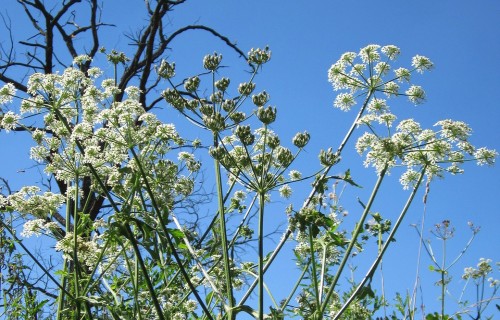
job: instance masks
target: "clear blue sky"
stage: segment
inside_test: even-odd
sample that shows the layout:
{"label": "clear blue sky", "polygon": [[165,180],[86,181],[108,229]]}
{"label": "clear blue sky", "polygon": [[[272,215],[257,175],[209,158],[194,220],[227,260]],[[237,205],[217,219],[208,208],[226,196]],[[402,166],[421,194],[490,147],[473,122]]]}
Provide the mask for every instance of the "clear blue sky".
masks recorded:
{"label": "clear blue sky", "polygon": [[[483,1],[446,0],[404,1],[284,1],[190,0],[170,15],[173,28],[195,23],[209,25],[234,41],[245,51],[251,48],[269,45],[272,51],[272,59],[257,80],[258,89],[264,89],[271,94],[271,103],[278,107],[278,120],[273,129],[281,133],[283,140],[298,131],[308,130],[313,138],[301,163],[306,168],[311,162],[316,169],[318,149],[330,147],[336,148],[353,118],[355,113],[344,113],[332,107],[335,94],[327,80],[327,70],[344,51],[356,51],[368,44],[397,45],[403,50],[399,62],[408,65],[413,54],[427,55],[435,64],[435,70],[418,78],[417,82],[426,90],[428,101],[417,108],[405,101],[393,106],[393,110],[401,120],[410,116],[428,128],[441,119],[463,120],[474,129],[472,143],[500,151],[500,106],[498,96],[500,88],[500,2],[491,0]],[[500,166],[489,168],[467,164],[464,176],[447,176],[444,181],[436,181],[432,184],[427,207],[426,229],[430,230],[433,224],[448,218],[457,227],[457,235],[450,245],[450,258],[457,254],[468,238],[467,221],[472,221],[482,229],[473,245],[455,269],[456,282],[464,266],[474,266],[480,257],[488,257],[500,261],[500,245],[498,229],[500,225],[500,211],[497,204],[500,194]],[[413,285],[418,237],[409,224],[420,222],[423,212],[420,194],[406,219],[384,265],[388,287],[393,290],[405,291]],[[132,23],[140,23],[142,18],[136,14],[143,1],[127,1],[109,0],[105,2],[104,19],[117,24],[117,29],[107,29],[103,46],[123,50],[129,41],[120,31],[136,31]],[[202,55],[224,48],[222,44],[206,34],[194,32],[175,42],[170,56],[185,73],[200,71]],[[27,168],[20,158],[26,158],[28,148],[22,148],[21,137],[15,144],[2,132],[0,142],[4,153],[0,158],[1,174],[13,182],[20,181],[18,170]],[[352,190],[351,196],[359,196],[365,200],[375,178],[373,170],[364,170],[361,165],[362,158],[353,153],[345,159],[339,171],[351,168],[353,177],[367,187],[362,190]],[[386,195],[375,204],[376,209],[390,216],[395,216],[407,193],[399,190],[396,173],[391,178],[394,183],[386,188]],[[423,271],[425,303],[430,305],[436,302],[438,294],[433,284],[438,276]],[[5,2],[1,12],[13,13],[11,6],[19,6],[12,0]],[[359,214],[359,207],[349,207],[351,215]],[[292,262],[278,268],[294,268]],[[236,58],[228,53],[228,64]],[[179,116],[171,121],[183,121]],[[236,66],[228,72],[239,71]]]}

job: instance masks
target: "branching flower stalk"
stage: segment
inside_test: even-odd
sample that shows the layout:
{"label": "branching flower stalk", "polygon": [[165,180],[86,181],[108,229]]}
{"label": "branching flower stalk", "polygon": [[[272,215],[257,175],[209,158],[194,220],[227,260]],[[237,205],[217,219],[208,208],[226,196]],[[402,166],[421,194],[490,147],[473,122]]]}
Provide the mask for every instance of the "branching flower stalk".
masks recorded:
{"label": "branching flower stalk", "polygon": [[[228,318],[231,320],[235,319],[233,315],[234,302],[233,293],[231,272],[230,267],[230,263],[227,234],[225,210],[224,204],[221,173],[220,169],[221,165],[219,160],[215,159],[214,161],[216,180],[218,202],[219,224],[221,240],[222,252],[223,263],[225,276],[226,290],[228,302]],[[215,136],[214,139],[218,139]]]}
{"label": "branching flower stalk", "polygon": [[[428,182],[447,173],[460,174],[464,162],[475,160],[481,165],[494,163],[496,151],[472,146],[469,142],[470,128],[461,121],[443,120],[436,123],[437,130],[422,129],[413,118],[396,123],[396,116],[390,112],[386,98],[405,96],[415,105],[425,100],[424,89],[409,82],[414,74],[432,69],[433,65],[425,56],[414,56],[410,68],[390,69],[400,50],[394,46],[367,45],[357,53],[347,52],[329,69],[328,78],[337,94],[333,106],[347,112],[360,101],[358,113],[336,151],[329,149],[320,151],[320,168],[304,175],[291,167],[309,141],[309,132],[298,132],[292,140],[296,152],[285,146],[270,125],[276,120],[277,108],[268,104],[270,97],[265,91],[254,93],[256,72],[271,58],[269,49],[252,49],[248,54],[248,62],[252,68],[250,80],[239,85],[235,96],[229,96],[230,79],[223,77],[218,80],[222,56],[216,53],[204,57],[205,72],[174,83],[175,64],[162,60],[155,68],[157,77],[151,89],[163,83],[171,86],[160,96],[193,123],[210,132],[209,154],[214,160],[217,209],[210,208],[209,220],[181,216],[184,204],[197,199],[196,176],[201,164],[192,153],[202,142],[186,144],[171,124],[163,124],[148,108],[160,102],[160,97],[146,107],[146,96],[153,93],[141,78],[140,87],[119,88],[117,65],[128,61],[124,54],[112,51],[107,57],[114,66],[113,77],[96,84],[101,71],[90,67],[91,57],[77,57],[86,67],[66,69],[63,74],[34,74],[28,82],[26,99],[21,102],[21,115],[2,111],[0,122],[4,130],[27,129],[37,145],[31,149],[33,159],[46,166],[46,172],[54,177],[63,194],[41,193],[39,188],[27,187],[7,197],[0,196],[0,208],[7,207],[26,221],[22,235],[52,236],[64,259],[61,280],[55,282],[59,290],[57,318],[83,317],[182,319],[188,317],[206,319],[220,318],[235,320],[241,311],[259,319],[270,318],[283,319],[288,311],[310,319],[349,317],[367,318],[379,302],[371,302],[362,295],[393,239],[425,175]],[[364,245],[364,223],[373,208],[382,183],[390,171],[400,168],[406,169],[399,179],[404,188],[413,190],[386,240],[378,233],[378,254],[361,283],[349,282],[355,290],[347,297],[340,283],[355,248]],[[336,193],[325,194],[330,180],[357,187],[348,168],[344,175],[329,175],[358,128],[367,128],[355,144],[356,152],[365,157],[364,165],[375,169],[378,178],[353,230],[342,230],[344,211],[335,199]],[[291,203],[285,211],[289,222],[276,248],[268,254],[264,252],[270,199],[277,190],[284,199],[292,196],[292,184],[306,181],[315,177],[311,191],[297,212]],[[279,305],[266,285],[265,274],[292,235],[296,236],[297,246],[294,252],[301,272],[291,291]],[[42,129],[21,124],[25,113],[44,116]],[[14,94],[12,85],[0,89],[0,101],[8,101]],[[253,241],[257,254],[238,253]],[[268,314],[264,307],[266,290],[273,304]],[[51,272],[39,263],[39,270],[54,282]],[[257,297],[252,306],[244,304],[253,292]],[[205,76],[210,83],[207,91],[199,85]],[[254,105],[249,114],[243,105],[250,100]],[[483,299],[484,284],[478,287],[478,298]],[[289,304],[295,296],[299,306]],[[174,150],[180,150],[175,161]],[[233,190],[238,184],[243,190]]]}
{"label": "branching flower stalk", "polygon": [[426,172],[426,166],[421,170],[419,178],[417,182],[407,200],[393,228],[384,243],[377,256],[375,260],[362,280],[358,285],[349,298],[344,304],[340,310],[336,314],[334,319],[340,319],[342,315],[348,307],[358,296],[360,292],[363,288],[367,282],[371,281],[372,278],[378,266],[382,260],[384,254],[388,247],[394,239],[395,235],[413,200],[422,182]]}
{"label": "branching flower stalk", "polygon": [[[335,164],[336,165],[340,160],[342,152],[358,125],[359,120],[362,116],[373,94],[369,92],[361,108],[335,153],[334,153],[332,158],[334,159],[333,163],[326,165],[322,169],[318,179],[316,180],[310,193],[301,208],[305,208],[310,205],[317,193],[321,182],[328,178],[328,174]],[[264,267],[264,272],[269,268],[285,244],[293,233],[292,229],[287,228],[276,247],[268,258],[265,266]],[[239,307],[244,304],[257,284],[257,279],[250,286],[249,288],[238,304]]]}
{"label": "branching flower stalk", "polygon": [[[130,148],[130,151],[135,159],[143,179],[146,191],[150,197],[154,211],[159,219],[161,228],[173,255],[182,274],[191,291],[204,311],[208,315],[210,314],[204,302],[198,293],[189,276],[186,271],[173,243],[171,237],[167,228],[167,223],[163,219],[160,209],[156,203],[154,193],[153,193],[148,181],[148,178],[141,164],[141,162],[137,154],[133,148]],[[209,319],[213,319],[210,316]],[[148,274],[146,272],[145,276]]]}
{"label": "branching flower stalk", "polygon": [[336,285],[342,274],[344,267],[345,267],[353,249],[356,244],[357,239],[363,228],[364,221],[368,215],[379,190],[388,168],[387,166],[382,169],[379,175],[377,180],[371,193],[368,201],[361,216],[358,221],[355,229],[349,241],[349,246],[345,251],[342,259],[337,270],[324,299],[320,306],[319,313],[320,317],[324,312],[335,290]]}

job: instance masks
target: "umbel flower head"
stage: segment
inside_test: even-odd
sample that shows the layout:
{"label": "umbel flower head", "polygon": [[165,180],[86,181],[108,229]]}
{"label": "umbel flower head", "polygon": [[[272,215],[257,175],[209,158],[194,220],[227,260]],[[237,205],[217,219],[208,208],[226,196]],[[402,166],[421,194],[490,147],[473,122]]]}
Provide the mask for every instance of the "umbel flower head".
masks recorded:
{"label": "umbel flower head", "polygon": [[412,73],[416,72],[421,73],[433,69],[433,63],[426,57],[417,54],[412,60],[410,69],[404,68],[393,69],[391,65],[397,58],[400,53],[400,49],[394,45],[382,46],[372,44],[360,49],[359,53],[349,52],[343,54],[338,61],[331,66],[328,72],[328,79],[335,91],[345,91],[339,93],[334,102],[334,106],[344,111],[348,111],[355,103],[355,98],[365,94],[379,92],[383,93],[388,97],[401,95],[408,96],[409,100],[415,104],[422,103],[425,99],[425,92],[420,86],[412,85],[405,90],[401,89],[401,85],[410,83]]}
{"label": "umbel flower head", "polygon": [[397,166],[402,166],[407,168],[399,180],[406,190],[417,181],[420,169],[425,168],[425,172],[429,178],[442,177],[445,172],[456,174],[463,173],[462,164],[467,161],[476,160],[478,165],[486,164],[493,165],[498,152],[485,148],[476,148],[468,141],[471,131],[470,127],[462,121],[443,120],[436,123],[437,130],[422,129],[419,123],[411,119],[401,121],[397,126],[395,133],[387,137],[382,137],[370,132],[366,132],[357,140],[356,149],[360,155],[366,153],[365,166],[373,166],[379,174],[383,168],[389,168]]}

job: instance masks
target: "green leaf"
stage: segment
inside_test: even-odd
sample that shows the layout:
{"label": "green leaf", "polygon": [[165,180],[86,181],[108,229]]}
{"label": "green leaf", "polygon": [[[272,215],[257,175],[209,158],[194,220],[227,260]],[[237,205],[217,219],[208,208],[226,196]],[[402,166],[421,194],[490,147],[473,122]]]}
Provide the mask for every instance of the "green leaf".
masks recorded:
{"label": "green leaf", "polygon": [[185,233],[180,230],[176,229],[170,229],[169,227],[168,232],[177,240],[181,240],[183,239],[185,235],[183,234]]}
{"label": "green leaf", "polygon": [[358,185],[352,178],[350,174],[350,169],[349,169],[343,174],[345,175],[339,176],[332,176],[330,177],[339,180],[341,180],[346,182],[353,186],[360,188],[362,188],[362,186]]}
{"label": "green leaf", "polygon": [[367,286],[362,288],[361,289],[357,297],[358,299],[362,299],[368,296],[368,297],[373,298],[375,297],[375,294],[373,290],[372,290],[370,285]]}

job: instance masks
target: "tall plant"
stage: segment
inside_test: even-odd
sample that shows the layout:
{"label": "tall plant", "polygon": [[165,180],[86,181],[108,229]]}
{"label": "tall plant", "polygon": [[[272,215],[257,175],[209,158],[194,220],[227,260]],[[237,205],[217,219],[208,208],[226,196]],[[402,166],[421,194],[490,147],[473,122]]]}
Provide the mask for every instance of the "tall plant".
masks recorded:
{"label": "tall plant", "polygon": [[[116,77],[100,80],[103,72],[97,68],[81,69],[93,60],[89,55],[77,56],[72,67],[59,74],[33,73],[27,85],[27,96],[17,96],[14,85],[7,84],[0,91],[1,101],[7,107],[15,97],[22,100],[20,113],[3,109],[1,125],[7,131],[22,127],[31,134],[35,145],[31,150],[31,157],[45,166],[45,172],[68,186],[61,194],[29,186],[0,198],[2,211],[3,252],[13,264],[16,251],[24,251],[37,265],[45,286],[42,297],[30,297],[33,282],[23,294],[4,289],[5,314],[14,317],[29,310],[19,303],[34,304],[35,314],[53,308],[58,319],[130,319],[237,318],[242,312],[260,319],[269,318],[282,319],[296,315],[309,319],[369,318],[383,303],[371,289],[371,281],[421,185],[447,173],[458,174],[464,162],[474,160],[481,164],[493,164],[497,152],[484,148],[476,148],[469,142],[470,128],[461,121],[444,120],[436,123],[437,130],[423,129],[413,118],[397,122],[388,104],[404,96],[417,105],[425,100],[425,91],[412,82],[414,75],[432,69],[433,63],[424,56],[415,56],[408,68],[394,66],[400,51],[396,46],[369,45],[359,51],[345,53],[328,71],[329,80],[338,94],[334,102],[335,107],[347,112],[358,104],[358,112],[337,149],[321,150],[316,170],[303,174],[292,166],[309,142],[309,132],[298,132],[288,145],[271,128],[277,116],[277,107],[269,106],[270,96],[266,91],[255,92],[255,78],[272,56],[268,48],[250,50],[247,60],[251,71],[247,82],[233,87],[221,68],[222,55],[216,53],[205,56],[201,74],[177,80],[174,62],[162,60],[155,70],[165,88],[161,97],[199,128],[206,129],[212,136],[205,142],[182,138],[172,124],[162,122],[141,103],[141,88],[130,86],[121,91]],[[329,175],[330,170],[341,161],[344,150],[356,136],[355,131],[365,129],[354,144],[358,153],[365,156],[364,166],[374,168],[378,178],[367,201],[362,201],[362,211],[352,230],[343,221],[339,192],[328,192],[329,184],[358,186],[348,169],[343,175]],[[208,206],[210,222],[189,225],[181,210],[194,196],[201,163],[195,154],[207,150],[213,159],[216,206]],[[266,271],[275,264],[287,241],[296,241],[294,252],[300,272],[288,295],[279,302],[266,285]],[[373,212],[383,182],[395,167],[404,167],[400,182],[410,193],[396,220],[390,221]],[[368,233],[376,235],[379,251],[361,281],[353,281],[347,291],[340,286],[353,253],[362,249]],[[268,201],[275,191],[285,198],[292,196],[292,186],[313,180],[309,194],[299,208],[292,205],[279,209]],[[284,210],[288,222],[276,248],[267,250],[265,228],[275,210]],[[54,266],[39,261],[24,239],[32,236],[52,238]],[[103,208],[91,217],[92,198],[81,197],[83,193],[102,199]],[[106,56],[115,67],[127,61],[125,55],[113,51]],[[45,131],[28,124],[41,115]],[[255,239],[255,255],[237,253],[252,244]],[[19,236],[16,224],[23,220],[23,230]],[[21,270],[8,279],[14,283],[17,275],[25,273]],[[375,218],[375,224],[366,224],[369,215]],[[235,211],[245,212],[244,216],[235,216]],[[266,308],[267,300],[274,305]]]}

